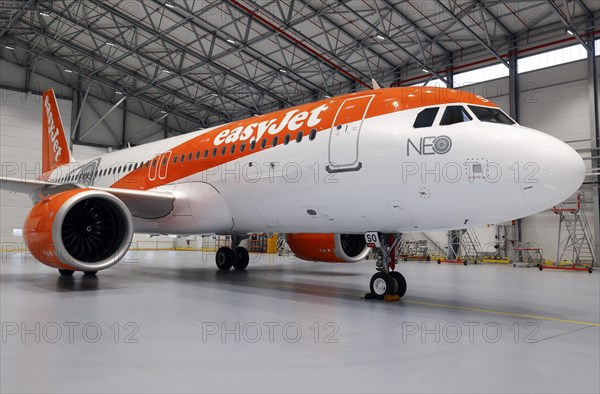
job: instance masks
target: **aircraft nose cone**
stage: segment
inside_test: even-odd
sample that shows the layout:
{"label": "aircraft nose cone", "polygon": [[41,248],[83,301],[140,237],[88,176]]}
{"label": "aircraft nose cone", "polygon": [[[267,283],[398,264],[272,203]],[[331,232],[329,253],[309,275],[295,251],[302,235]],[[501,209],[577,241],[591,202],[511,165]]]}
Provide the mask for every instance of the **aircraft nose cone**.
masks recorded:
{"label": "aircraft nose cone", "polygon": [[579,189],[584,181],[586,168],[581,156],[571,147],[558,139],[547,134],[534,130],[530,130],[531,136],[529,143],[521,145],[519,159],[521,168],[520,181],[524,196],[530,207],[536,211],[541,211],[563,202]]}

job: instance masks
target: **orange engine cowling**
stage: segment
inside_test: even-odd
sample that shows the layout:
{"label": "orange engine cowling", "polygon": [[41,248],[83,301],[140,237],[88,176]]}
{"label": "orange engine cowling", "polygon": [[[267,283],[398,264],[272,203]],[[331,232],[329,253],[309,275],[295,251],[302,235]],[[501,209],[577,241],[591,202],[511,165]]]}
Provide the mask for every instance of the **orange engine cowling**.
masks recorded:
{"label": "orange engine cowling", "polygon": [[286,239],[290,248],[295,255],[303,260],[338,263],[358,262],[366,257],[370,250],[366,243],[363,234],[320,234],[298,233],[296,234],[287,234]]}
{"label": "orange engine cowling", "polygon": [[32,209],[24,223],[24,240],[28,248],[35,258],[44,264],[54,268],[83,271],[95,271],[107,268],[119,262],[127,252],[132,239],[133,231],[132,217],[128,209],[121,200],[109,193],[88,189],[74,189],[48,196],[39,201]]}

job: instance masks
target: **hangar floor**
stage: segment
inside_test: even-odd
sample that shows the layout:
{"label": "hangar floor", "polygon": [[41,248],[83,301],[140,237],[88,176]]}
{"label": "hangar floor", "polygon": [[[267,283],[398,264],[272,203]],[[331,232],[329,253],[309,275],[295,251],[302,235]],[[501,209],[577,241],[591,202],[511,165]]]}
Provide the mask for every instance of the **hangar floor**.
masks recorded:
{"label": "hangar floor", "polygon": [[502,266],[468,266],[404,263],[399,267],[408,280],[408,293],[400,303],[362,300],[374,264],[334,265],[284,261],[283,257],[260,256],[245,272],[217,272],[212,256],[194,252],[138,252],[126,261],[91,278],[78,274],[68,279],[28,258],[10,255],[0,267],[0,291],[2,330],[0,376],[2,392],[441,392],[600,392],[600,277],[598,273],[540,271]]}

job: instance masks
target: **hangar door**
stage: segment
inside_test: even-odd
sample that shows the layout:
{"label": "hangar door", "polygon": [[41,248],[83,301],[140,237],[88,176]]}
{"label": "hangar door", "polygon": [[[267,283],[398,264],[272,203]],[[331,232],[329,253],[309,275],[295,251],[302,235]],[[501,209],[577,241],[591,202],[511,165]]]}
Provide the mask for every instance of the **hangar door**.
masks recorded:
{"label": "hangar door", "polygon": [[359,171],[362,165],[359,161],[359,141],[360,133],[366,114],[374,95],[366,95],[345,100],[341,105],[334,119],[331,129],[329,143],[329,153],[327,171],[332,172]]}

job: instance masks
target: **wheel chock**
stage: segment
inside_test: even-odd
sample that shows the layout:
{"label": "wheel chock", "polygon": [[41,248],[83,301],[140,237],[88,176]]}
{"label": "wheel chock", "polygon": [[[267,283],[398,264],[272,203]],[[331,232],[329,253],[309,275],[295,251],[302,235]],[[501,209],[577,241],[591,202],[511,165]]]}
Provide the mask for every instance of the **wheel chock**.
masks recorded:
{"label": "wheel chock", "polygon": [[393,294],[382,296],[372,293],[367,293],[364,297],[364,299],[373,299],[382,300],[385,302],[395,302],[400,300],[400,298],[398,294]]}

